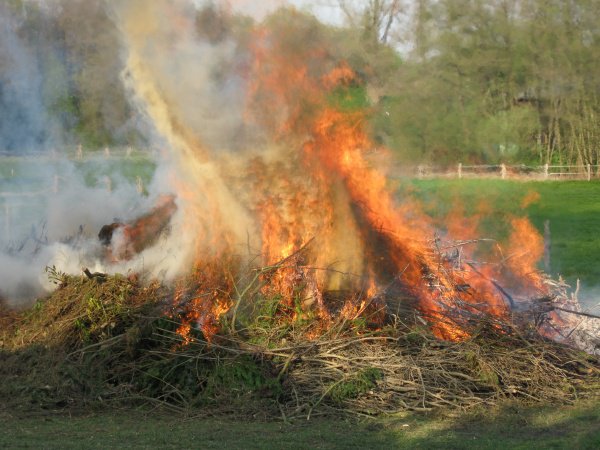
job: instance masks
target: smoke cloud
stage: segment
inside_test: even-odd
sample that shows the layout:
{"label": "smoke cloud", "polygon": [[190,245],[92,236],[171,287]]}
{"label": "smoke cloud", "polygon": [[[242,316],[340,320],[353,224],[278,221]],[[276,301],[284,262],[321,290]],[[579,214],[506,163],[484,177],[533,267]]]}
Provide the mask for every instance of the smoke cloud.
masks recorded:
{"label": "smoke cloud", "polygon": [[[104,11],[120,34],[121,48],[116,48],[124,68],[120,78],[135,119],[120,126],[135,124],[138,131],[147,137],[154,148],[164,149],[156,159],[157,168],[146,196],[142,196],[131,182],[111,171],[111,162],[100,156],[84,163],[88,173],[105,174],[92,181],[86,180],[79,162],[72,160],[74,151],[65,141],[66,132],[48,111],[54,99],[45,99],[41,56],[30,49],[18,36],[16,18],[2,14],[0,18],[0,64],[10,65],[11,70],[1,70],[0,107],[4,115],[1,124],[0,141],[5,148],[15,152],[47,150],[31,160],[17,160],[4,169],[8,176],[0,186],[5,191],[0,199],[3,232],[0,238],[0,298],[13,305],[26,304],[53,287],[43,269],[49,265],[67,273],[81,273],[81,268],[111,273],[137,271],[169,281],[188,268],[198,251],[209,254],[218,250],[217,236],[212,234],[216,224],[232,235],[235,242],[247,242],[247,235],[255,235],[253,222],[247,210],[241,206],[221,176],[223,155],[240,153],[262,139],[257,129],[244,121],[247,86],[244,80],[244,52],[224,28],[219,36],[199,34],[195,19],[195,6],[190,2],[150,2],[132,0],[103,3]],[[96,234],[102,226],[114,221],[127,222],[150,210],[161,193],[177,192],[178,209],[171,222],[171,235],[127,261],[109,263]],[[56,2],[45,13],[60,10],[64,3]]]}
{"label": "smoke cloud", "polygon": [[229,230],[236,242],[246,241],[248,234],[254,236],[253,223],[246,210],[238,202],[221,176],[223,159],[229,152],[246,150],[259,135],[245,123],[244,116],[247,87],[240,72],[243,53],[235,41],[227,37],[227,29],[216,39],[201,39],[195,26],[193,5],[189,3],[163,2],[146,3],[140,0],[130,0],[118,4],[114,9],[114,15],[122,33],[124,57],[127,65],[122,78],[132,96],[132,102],[153,126],[173,156],[177,170],[176,188],[183,217],[179,235],[183,254],[180,261],[189,264],[194,254],[215,252],[219,246],[216,242],[220,236],[212,234],[215,229]]}
{"label": "smoke cloud", "polygon": [[[13,164],[14,177],[25,180],[26,185],[6,183],[8,189],[0,199],[2,206],[2,234],[0,238],[0,296],[12,304],[27,303],[53,287],[48,281],[44,270],[46,266],[55,266],[59,270],[68,273],[80,273],[83,266],[96,270],[104,270],[103,251],[96,236],[100,227],[115,220],[131,220],[151,206],[153,196],[142,197],[134,185],[116,174],[112,176],[110,184],[113,188],[109,191],[107,177],[102,177],[97,185],[86,182],[80,169],[72,162],[60,156],[55,158],[40,156],[35,160],[23,161]],[[85,163],[90,171],[97,173],[107,172],[106,161],[90,161]],[[114,267],[112,271],[122,271],[124,267]]]}
{"label": "smoke cloud", "polygon": [[[145,196],[141,195],[138,187],[115,168],[115,158],[91,155],[86,148],[84,160],[75,159],[72,124],[53,109],[61,101],[70,101],[67,72],[76,70],[65,58],[64,50],[72,44],[61,40],[41,42],[37,33],[25,32],[24,21],[37,19],[28,17],[24,6],[22,15],[0,4],[0,152],[7,156],[0,167],[0,299],[13,306],[25,305],[54,287],[49,281],[44,269],[49,265],[67,273],[80,273],[83,266],[93,271],[122,272],[155,267],[172,254],[169,250],[141,255],[129,264],[107,264],[103,249],[96,236],[103,225],[116,221],[130,221],[151,208],[155,200],[161,193],[171,191],[167,181],[172,168],[166,159],[157,156],[156,163],[161,165]],[[28,9],[51,23],[68,2],[55,2],[47,5],[42,2]],[[124,133],[134,122],[143,132],[145,124],[139,120],[117,123],[115,119],[114,134]],[[109,104],[101,113],[105,118],[115,116]],[[169,275],[169,271],[158,267],[152,274]],[[106,72],[116,70],[113,66],[102,68]],[[75,106],[84,109],[84,103]]]}
{"label": "smoke cloud", "polygon": [[43,101],[44,95],[39,55],[17,34],[18,22],[7,10],[6,5],[0,5],[0,152],[9,152],[38,151],[45,148],[60,139],[59,129],[56,123],[48,113]]}

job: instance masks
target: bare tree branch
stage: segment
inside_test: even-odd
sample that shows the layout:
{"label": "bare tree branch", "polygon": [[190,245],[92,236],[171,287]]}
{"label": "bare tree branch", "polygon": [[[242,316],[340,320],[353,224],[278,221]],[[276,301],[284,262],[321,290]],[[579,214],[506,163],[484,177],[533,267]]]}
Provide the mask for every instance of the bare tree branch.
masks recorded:
{"label": "bare tree branch", "polygon": [[337,0],[338,5],[346,18],[350,26],[357,27],[362,23],[363,27],[372,32],[380,42],[384,43],[388,42],[391,30],[399,15],[403,10],[403,0],[369,0],[366,5],[362,2],[356,4],[348,0]]}

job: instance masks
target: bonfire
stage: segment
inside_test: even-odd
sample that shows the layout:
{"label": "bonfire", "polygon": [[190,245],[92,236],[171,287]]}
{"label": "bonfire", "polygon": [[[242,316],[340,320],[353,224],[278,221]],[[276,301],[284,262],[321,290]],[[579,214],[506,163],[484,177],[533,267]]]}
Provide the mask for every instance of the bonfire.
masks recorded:
{"label": "bonfire", "polygon": [[[244,116],[249,128],[262,130],[246,151],[222,152],[210,147],[169,95],[169,84],[158,76],[148,55],[148,42],[161,41],[158,7],[145,5],[134,14],[121,10],[121,26],[128,50],[128,82],[140,106],[164,138],[177,166],[170,193],[149,213],[129,223],[111,223],[99,231],[108,273],[161,243],[154,238],[161,233],[182,244],[178,259],[184,270],[172,279],[156,283],[143,273],[123,277],[87,272],[87,276],[71,276],[50,270],[59,290],[37,309],[45,313],[31,316],[5,340],[13,351],[35,342],[72,349],[58,353],[77,367],[101,367],[105,375],[98,396],[106,401],[140,400],[182,410],[207,403],[228,411],[230,397],[243,398],[251,393],[270,398],[266,411],[288,418],[338,410],[369,414],[407,409],[424,410],[447,406],[471,406],[509,397],[561,402],[587,393],[598,378],[597,318],[586,316],[562,283],[550,280],[535,267],[543,252],[543,239],[525,217],[508,218],[509,238],[491,245],[453,223],[440,229],[412,199],[397,198],[385,175],[386,150],[373,144],[368,133],[368,112],[345,108],[344,100],[362,81],[347,64],[310,45],[291,55],[274,31],[254,30],[243,72],[246,91]],[[181,41],[188,39],[185,18],[179,17]],[[74,401],[74,392],[63,395]]]}

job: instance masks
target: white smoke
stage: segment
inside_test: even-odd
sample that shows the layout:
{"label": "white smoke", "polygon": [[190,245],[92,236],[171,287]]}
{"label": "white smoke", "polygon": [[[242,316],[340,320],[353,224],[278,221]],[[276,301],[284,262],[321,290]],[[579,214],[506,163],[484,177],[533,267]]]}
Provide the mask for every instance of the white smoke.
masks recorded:
{"label": "white smoke", "polygon": [[[48,115],[44,104],[43,77],[40,58],[35,49],[30,48],[17,33],[18,27],[18,21],[8,13],[7,7],[0,4],[0,139],[0,153],[21,151],[35,151],[47,148],[60,139],[60,130],[56,122]],[[56,86],[56,92],[61,91],[60,86]]]}
{"label": "white smoke", "polygon": [[[0,63],[10,65],[13,69],[1,71],[7,79],[0,84],[0,99],[7,110],[26,111],[16,117],[6,116],[1,123],[0,143],[6,143],[19,151],[55,149],[55,153],[41,153],[32,159],[14,158],[6,180],[0,181],[0,298],[14,305],[28,303],[53,287],[43,269],[49,265],[67,273],[81,273],[82,266],[108,273],[138,271],[171,280],[189,264],[189,256],[202,224],[190,223],[189,199],[179,198],[177,212],[173,218],[171,239],[163,239],[153,248],[144,250],[131,261],[108,264],[97,236],[100,227],[115,221],[129,222],[152,208],[154,200],[162,193],[174,191],[173,185],[184,181],[197,191],[194,196],[205,201],[199,216],[209,217],[209,202],[224,201],[229,216],[239,218],[231,223],[237,234],[246,236],[249,221],[232,197],[212,163],[192,158],[193,164],[182,163],[181,154],[229,150],[246,145],[250,134],[243,124],[245,85],[236,63],[240,60],[236,43],[227,39],[211,43],[198,39],[194,20],[183,20],[177,29],[164,16],[193,17],[195,10],[190,2],[159,2],[120,1],[106,5],[118,28],[123,32],[123,48],[114,50],[121,53],[128,64],[122,79],[131,95],[131,103],[139,112],[138,120],[155,148],[163,148],[153,182],[147,187],[148,196],[141,196],[133,184],[111,171],[111,162],[100,157],[82,163],[68,159],[58,132],[44,105],[39,56],[20,41],[10,20],[0,16]],[[155,105],[150,104],[147,88],[132,62],[137,62],[153,75],[153,88],[160,90],[160,100],[168,112],[167,124],[163,123]],[[81,165],[98,178],[93,182],[86,178]],[[216,199],[210,199],[201,193],[209,186]]]}
{"label": "white smoke", "polygon": [[[115,220],[131,220],[151,207],[153,196],[145,197],[140,195],[135,185],[115,174],[111,177],[111,191],[103,176],[98,184],[91,184],[86,181],[80,168],[64,157],[51,158],[40,156],[35,160],[18,161],[16,178],[25,178],[25,184],[20,186],[15,182],[2,183],[7,189],[0,198],[3,205],[0,244],[0,296],[11,304],[28,303],[51,288],[44,270],[46,266],[56,266],[58,270],[68,273],[81,273],[82,266],[105,271],[102,250],[96,234],[102,226]],[[92,172],[106,172],[109,161],[98,160],[85,163]],[[27,166],[31,166],[30,171],[23,171]],[[47,164],[39,164],[40,158]],[[27,195],[32,188],[31,196]]]}

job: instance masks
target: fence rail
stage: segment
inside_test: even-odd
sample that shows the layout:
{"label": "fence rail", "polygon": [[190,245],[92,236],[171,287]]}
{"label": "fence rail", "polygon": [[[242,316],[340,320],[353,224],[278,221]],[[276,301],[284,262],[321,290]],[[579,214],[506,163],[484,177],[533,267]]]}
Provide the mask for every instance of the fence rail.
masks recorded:
{"label": "fence rail", "polygon": [[105,147],[102,149],[93,149],[95,150],[86,149],[80,146],[67,146],[59,150],[11,152],[0,149],[0,160],[16,160],[20,161],[27,160],[44,161],[61,160],[82,161],[99,159],[149,157],[153,157],[162,151],[156,148],[126,147]]}
{"label": "fence rail", "polygon": [[600,179],[600,165],[593,165],[589,164],[579,165],[548,165],[550,164],[532,166],[530,165],[507,165],[503,164],[495,165],[466,165],[459,162],[456,166],[445,169],[428,165],[420,165],[413,171],[417,178],[489,178],[512,179],[549,180],[573,180],[577,179],[590,181],[593,179]]}
{"label": "fence rail", "polygon": [[[61,153],[53,152],[11,154],[0,150],[0,245],[12,244],[14,239],[20,239],[17,230],[22,228],[22,224],[17,223],[17,218],[21,217],[21,212],[35,211],[45,207],[49,199],[67,190],[69,172],[65,167],[71,168],[70,163],[63,167],[62,163],[67,162],[88,163],[129,161],[135,163],[140,160],[154,160],[160,151],[151,149],[134,149],[130,147],[118,148],[105,148],[100,151],[83,151],[81,146],[65,149]],[[96,188],[113,191],[113,170],[109,164],[107,168],[107,175],[97,175]],[[131,180],[140,196],[145,190],[144,182],[141,175],[133,174]],[[118,180],[123,180],[122,176],[117,176]]]}

